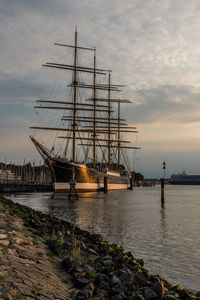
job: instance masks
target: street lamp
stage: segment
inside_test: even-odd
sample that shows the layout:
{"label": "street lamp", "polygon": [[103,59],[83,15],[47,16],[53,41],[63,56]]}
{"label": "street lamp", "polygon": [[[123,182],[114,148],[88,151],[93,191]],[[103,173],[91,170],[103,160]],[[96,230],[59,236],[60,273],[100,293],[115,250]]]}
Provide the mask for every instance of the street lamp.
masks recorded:
{"label": "street lamp", "polygon": [[164,181],[165,179],[165,175],[166,163],[167,162],[163,161],[163,165],[164,175]]}

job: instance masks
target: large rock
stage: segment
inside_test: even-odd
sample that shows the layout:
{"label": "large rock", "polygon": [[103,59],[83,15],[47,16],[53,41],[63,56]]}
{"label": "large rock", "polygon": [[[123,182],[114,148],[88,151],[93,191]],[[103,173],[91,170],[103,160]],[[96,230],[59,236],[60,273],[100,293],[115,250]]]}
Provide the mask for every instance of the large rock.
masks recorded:
{"label": "large rock", "polygon": [[155,300],[159,299],[157,295],[151,288],[147,287],[143,288],[143,294],[145,299],[148,300],[152,300],[156,299]]}
{"label": "large rock", "polygon": [[132,294],[131,298],[129,299],[134,300],[145,300],[145,299],[141,293],[134,291]]}
{"label": "large rock", "polygon": [[124,287],[125,286],[130,286],[134,284],[134,274],[131,270],[127,269],[120,269],[119,272],[119,277]]}
{"label": "large rock", "polygon": [[113,264],[114,263],[110,260],[104,260],[103,263],[104,266],[112,266]]}
{"label": "large rock", "polygon": [[164,295],[161,297],[161,300],[177,300],[177,299],[174,295],[168,294]]}
{"label": "large rock", "polygon": [[165,289],[164,285],[160,279],[159,276],[152,276],[151,279],[150,286],[159,297],[163,296],[165,293]]}
{"label": "large rock", "polygon": [[114,286],[118,284],[121,284],[121,281],[117,276],[113,275],[111,281],[111,285]]}
{"label": "large rock", "polygon": [[91,280],[84,278],[80,278],[75,280],[75,284],[78,288],[82,288],[88,285],[89,283],[90,285]]}
{"label": "large rock", "polygon": [[107,289],[97,288],[96,291],[96,295],[98,295],[99,299],[110,299],[108,298],[109,294],[109,293]]}

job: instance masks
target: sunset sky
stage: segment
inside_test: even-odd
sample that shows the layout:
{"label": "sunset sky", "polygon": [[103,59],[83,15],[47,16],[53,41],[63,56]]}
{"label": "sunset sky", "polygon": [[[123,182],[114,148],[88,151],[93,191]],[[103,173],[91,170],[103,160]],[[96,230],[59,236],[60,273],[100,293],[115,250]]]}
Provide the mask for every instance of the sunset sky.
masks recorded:
{"label": "sunset sky", "polygon": [[123,108],[123,115],[132,125],[136,125],[139,131],[136,144],[142,148],[134,156],[134,167],[136,171],[141,172],[147,177],[162,177],[162,163],[164,159],[167,163],[166,176],[185,170],[187,174],[200,174],[200,20],[200,0],[192,0],[64,0],[1,0],[0,5],[0,152],[0,161],[21,163],[25,160],[39,162],[41,158],[29,139],[30,131],[29,126],[34,123],[33,114],[33,106],[36,99],[47,98],[52,87],[52,74],[48,80],[48,70],[44,70],[42,64],[55,58],[58,50],[60,55],[61,51],[54,43],[68,43],[73,41],[74,29],[77,24],[80,44],[84,46],[92,47],[97,46],[98,67],[112,69],[113,83],[126,85],[122,97],[132,100],[132,104]]}

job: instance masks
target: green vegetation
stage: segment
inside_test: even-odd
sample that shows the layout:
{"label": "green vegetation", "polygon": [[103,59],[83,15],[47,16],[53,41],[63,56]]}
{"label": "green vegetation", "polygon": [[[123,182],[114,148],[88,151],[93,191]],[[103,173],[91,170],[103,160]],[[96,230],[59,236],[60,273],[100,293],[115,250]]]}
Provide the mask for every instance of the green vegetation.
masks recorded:
{"label": "green vegetation", "polygon": [[41,230],[33,230],[31,236],[33,238],[35,238],[39,236],[39,237],[43,237],[43,231]]}
{"label": "green vegetation", "polygon": [[76,238],[74,234],[76,226],[77,225],[74,225],[72,235],[73,247],[71,251],[70,252],[70,258],[71,258],[75,261],[83,263],[87,263],[88,260],[87,259],[83,253],[80,248],[80,243]]}
{"label": "green vegetation", "polygon": [[89,271],[88,274],[90,279],[96,279],[97,275],[98,274],[94,271]]}
{"label": "green vegetation", "polygon": [[33,237],[32,242],[34,246],[38,246],[39,244],[38,240],[34,238]]}
{"label": "green vegetation", "polygon": [[34,286],[31,291],[33,293],[36,295],[40,294],[39,293],[40,290],[41,292],[42,288],[43,287],[38,286]]}
{"label": "green vegetation", "polygon": [[62,282],[67,283],[68,283],[68,279],[66,278],[62,278]]}
{"label": "green vegetation", "polygon": [[7,277],[8,277],[5,273],[4,275],[0,275],[0,278],[2,286],[6,286],[7,281]]}
{"label": "green vegetation", "polygon": [[6,286],[8,277],[13,275],[12,271],[9,269],[5,271],[8,273],[0,275],[0,280],[2,285],[5,286]]}
{"label": "green vegetation", "polygon": [[48,252],[50,253],[47,253],[48,259],[50,262],[54,262],[54,254],[52,252]]}
{"label": "green vegetation", "polygon": [[2,250],[1,250],[3,255],[6,255],[8,252],[8,247],[7,246],[3,246]]}
{"label": "green vegetation", "polygon": [[178,285],[173,288],[176,288],[174,289],[178,291],[182,290],[182,287],[180,285]]}
{"label": "green vegetation", "polygon": [[21,294],[17,292],[17,294],[16,295],[12,295],[12,299],[14,300],[18,300],[22,299],[22,295]]}
{"label": "green vegetation", "polygon": [[74,290],[70,292],[70,298],[73,300],[75,300],[75,290]]}
{"label": "green vegetation", "polygon": [[9,249],[16,249],[15,245],[8,245]]}
{"label": "green vegetation", "polygon": [[75,247],[71,250],[70,255],[70,256],[74,261],[78,262],[87,263],[87,259],[86,258],[83,254],[79,247]]}
{"label": "green vegetation", "polygon": [[25,246],[29,245],[29,242],[25,241],[22,241],[20,244],[20,246]]}
{"label": "green vegetation", "polygon": [[44,255],[44,253],[42,252],[37,252],[37,254],[39,257],[43,257]]}
{"label": "green vegetation", "polygon": [[55,246],[58,247],[62,246],[65,242],[65,240],[63,236],[59,237],[55,242]]}
{"label": "green vegetation", "polygon": [[28,219],[27,221],[26,219],[23,224],[26,228],[27,226],[27,228],[29,231],[33,231],[33,229],[29,223]]}
{"label": "green vegetation", "polygon": [[8,206],[7,209],[8,207],[9,214],[13,216],[17,216],[23,219],[23,220],[27,220],[27,215],[23,212],[14,207]]}

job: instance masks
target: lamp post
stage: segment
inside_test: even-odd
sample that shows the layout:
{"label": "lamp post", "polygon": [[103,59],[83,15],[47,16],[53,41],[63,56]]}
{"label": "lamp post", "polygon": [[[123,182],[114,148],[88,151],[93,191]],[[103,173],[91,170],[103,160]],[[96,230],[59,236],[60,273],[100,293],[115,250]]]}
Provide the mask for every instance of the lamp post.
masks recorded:
{"label": "lamp post", "polygon": [[161,203],[162,207],[164,207],[165,195],[165,175],[166,163],[164,160],[162,166],[163,168],[164,178],[161,178]]}
{"label": "lamp post", "polygon": [[166,163],[167,162],[163,161],[163,167],[164,177],[164,181],[165,179],[165,175]]}

